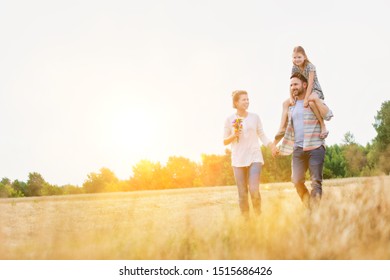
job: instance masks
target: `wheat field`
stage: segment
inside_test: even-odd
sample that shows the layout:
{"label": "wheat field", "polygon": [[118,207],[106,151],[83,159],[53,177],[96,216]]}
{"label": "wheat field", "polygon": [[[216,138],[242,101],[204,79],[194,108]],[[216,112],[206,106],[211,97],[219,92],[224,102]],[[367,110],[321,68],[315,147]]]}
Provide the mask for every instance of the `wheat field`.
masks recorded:
{"label": "wheat field", "polygon": [[355,178],[324,181],[323,197],[319,210],[310,214],[304,209],[291,183],[261,184],[262,206],[262,215],[245,220],[239,213],[236,186],[133,192],[6,199],[0,199],[0,259],[27,260],[35,259],[42,260],[224,260],[263,259],[275,260],[351,259],[390,259],[390,176]]}

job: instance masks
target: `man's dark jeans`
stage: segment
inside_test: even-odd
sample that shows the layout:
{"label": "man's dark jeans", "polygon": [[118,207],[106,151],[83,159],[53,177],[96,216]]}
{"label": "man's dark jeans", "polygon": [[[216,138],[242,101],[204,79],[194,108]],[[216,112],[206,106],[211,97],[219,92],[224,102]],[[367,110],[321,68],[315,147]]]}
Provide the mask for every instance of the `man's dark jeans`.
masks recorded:
{"label": "man's dark jeans", "polygon": [[[292,163],[292,181],[294,184],[299,196],[306,207],[310,208],[316,205],[320,201],[322,194],[323,167],[325,155],[325,149],[323,145],[318,148],[313,150],[307,151],[303,151],[303,147],[295,147],[293,152]],[[308,168],[310,172],[311,181],[311,185],[312,189],[310,195],[305,183],[305,174]]]}

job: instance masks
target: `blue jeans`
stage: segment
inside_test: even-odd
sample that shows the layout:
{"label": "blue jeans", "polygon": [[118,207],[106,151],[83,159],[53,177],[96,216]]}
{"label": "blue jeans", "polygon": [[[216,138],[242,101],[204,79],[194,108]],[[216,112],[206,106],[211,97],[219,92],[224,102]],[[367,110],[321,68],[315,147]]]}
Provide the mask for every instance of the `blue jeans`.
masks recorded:
{"label": "blue jeans", "polygon": [[[318,205],[322,195],[323,168],[325,156],[325,149],[323,145],[318,148],[313,150],[307,151],[303,151],[302,147],[295,147],[293,152],[292,163],[292,181],[294,184],[297,192],[305,206],[310,209],[312,207]],[[312,189],[310,195],[305,183],[305,174],[308,168],[309,169],[311,178],[311,185]]]}
{"label": "blue jeans", "polygon": [[240,208],[242,214],[249,214],[249,209],[248,186],[251,198],[253,209],[256,214],[261,214],[261,198],[259,188],[260,180],[260,176],[262,165],[260,162],[253,162],[250,166],[246,167],[233,167],[233,171],[238,189],[239,204]]}

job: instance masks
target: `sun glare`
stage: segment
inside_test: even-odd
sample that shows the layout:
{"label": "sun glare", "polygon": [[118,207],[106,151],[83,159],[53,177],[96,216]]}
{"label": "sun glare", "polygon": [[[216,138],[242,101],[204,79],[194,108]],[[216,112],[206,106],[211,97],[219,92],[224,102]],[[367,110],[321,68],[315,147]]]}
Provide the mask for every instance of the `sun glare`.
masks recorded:
{"label": "sun glare", "polygon": [[152,116],[154,115],[148,112],[137,109],[130,109],[124,110],[114,113],[113,120],[111,126],[112,129],[111,138],[112,143],[115,149],[125,153],[134,153],[139,154],[151,147],[155,133],[152,123]]}

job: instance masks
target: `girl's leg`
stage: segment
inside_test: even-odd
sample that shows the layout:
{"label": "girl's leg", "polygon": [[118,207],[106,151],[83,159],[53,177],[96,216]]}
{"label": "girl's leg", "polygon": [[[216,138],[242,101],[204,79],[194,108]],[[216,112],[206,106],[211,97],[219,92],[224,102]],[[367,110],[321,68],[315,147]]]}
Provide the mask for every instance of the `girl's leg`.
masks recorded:
{"label": "girl's leg", "polygon": [[311,108],[316,117],[320,123],[321,128],[321,132],[320,137],[321,138],[323,139],[327,137],[329,133],[327,129],[323,118],[320,113],[318,108],[317,107],[315,102],[309,101],[309,105]]}
{"label": "girl's leg", "polygon": [[249,186],[249,192],[250,192],[253,209],[255,214],[260,215],[261,213],[261,197],[259,189],[260,180],[260,176],[262,165],[260,162],[253,162],[249,167],[249,172],[248,170],[249,176],[248,180]]}
{"label": "girl's leg", "polygon": [[242,214],[245,216],[249,214],[248,192],[248,167],[233,167],[233,170],[238,190],[239,206]]}
{"label": "girl's leg", "polygon": [[279,140],[284,137],[285,131],[287,126],[288,114],[288,109],[290,105],[290,99],[288,99],[283,102],[283,109],[282,114],[280,127],[275,137],[275,140]]}
{"label": "girl's leg", "polygon": [[320,138],[324,139],[328,136],[329,132],[326,128],[325,121],[324,123],[324,118],[328,115],[329,111],[329,109],[322,101],[318,96],[317,93],[314,92],[310,95],[309,100],[309,105],[319,121],[320,122],[321,130]]}
{"label": "girl's leg", "polygon": [[329,111],[330,111],[328,107],[323,101],[323,100],[319,98],[317,93],[314,92],[310,95],[309,100],[310,101],[314,102],[322,118],[325,119],[328,115]]}

